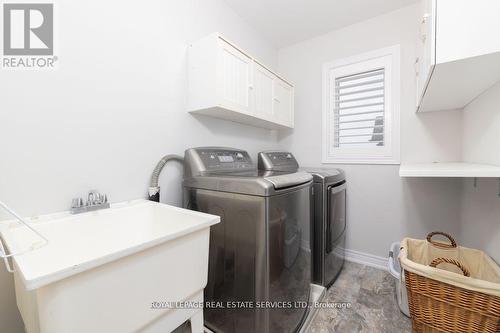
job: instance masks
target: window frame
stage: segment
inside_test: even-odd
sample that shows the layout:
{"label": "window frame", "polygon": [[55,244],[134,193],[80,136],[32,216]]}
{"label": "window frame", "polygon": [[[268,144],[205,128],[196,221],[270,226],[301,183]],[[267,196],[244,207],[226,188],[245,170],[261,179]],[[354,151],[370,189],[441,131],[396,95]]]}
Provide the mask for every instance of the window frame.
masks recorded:
{"label": "window frame", "polygon": [[[322,139],[322,163],[362,164],[400,164],[400,45],[389,47],[342,59],[336,60],[323,64],[323,88],[322,127],[323,132]],[[379,147],[353,148],[344,147],[334,148],[334,114],[333,110],[335,103],[335,78],[370,71],[378,68],[385,68],[385,85],[384,124],[384,146]]]}

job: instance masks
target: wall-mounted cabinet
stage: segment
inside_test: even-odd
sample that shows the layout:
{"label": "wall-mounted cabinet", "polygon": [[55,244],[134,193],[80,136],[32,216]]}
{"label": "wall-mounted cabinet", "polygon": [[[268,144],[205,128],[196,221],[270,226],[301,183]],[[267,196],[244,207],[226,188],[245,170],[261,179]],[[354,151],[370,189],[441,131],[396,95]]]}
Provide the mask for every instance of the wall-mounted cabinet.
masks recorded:
{"label": "wall-mounted cabinet", "polygon": [[257,61],[250,55],[221,36],[215,33],[192,44],[189,49],[188,70],[189,89],[188,104],[188,112],[195,114],[201,114],[251,125],[270,129],[293,128],[294,112],[294,89],[292,85]]}
{"label": "wall-mounted cabinet", "polygon": [[461,109],[479,95],[500,80],[500,21],[497,16],[500,11],[500,1],[494,0],[423,0],[419,39],[417,43],[418,56],[416,62],[417,88],[417,111],[423,112],[430,111]]}

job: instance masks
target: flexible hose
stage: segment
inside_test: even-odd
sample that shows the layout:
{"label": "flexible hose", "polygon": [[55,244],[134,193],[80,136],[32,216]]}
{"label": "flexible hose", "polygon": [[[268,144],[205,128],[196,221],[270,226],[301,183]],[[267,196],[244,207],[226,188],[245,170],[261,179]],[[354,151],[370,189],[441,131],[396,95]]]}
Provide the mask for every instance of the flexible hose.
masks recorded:
{"label": "flexible hose", "polygon": [[165,156],[159,161],[154,170],[151,176],[149,191],[149,198],[150,200],[159,202],[159,194],[160,190],[159,183],[159,177],[164,167],[168,161],[174,160],[179,162],[183,164],[184,160],[180,155],[170,154]]}

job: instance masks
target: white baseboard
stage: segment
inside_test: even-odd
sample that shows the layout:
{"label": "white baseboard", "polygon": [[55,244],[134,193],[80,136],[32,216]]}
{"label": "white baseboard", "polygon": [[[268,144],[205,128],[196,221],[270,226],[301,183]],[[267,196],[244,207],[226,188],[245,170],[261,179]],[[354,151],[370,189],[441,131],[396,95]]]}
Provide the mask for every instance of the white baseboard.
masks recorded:
{"label": "white baseboard", "polygon": [[362,252],[349,249],[345,249],[345,260],[357,263],[376,268],[384,270],[388,270],[388,258],[377,256],[370,254]]}

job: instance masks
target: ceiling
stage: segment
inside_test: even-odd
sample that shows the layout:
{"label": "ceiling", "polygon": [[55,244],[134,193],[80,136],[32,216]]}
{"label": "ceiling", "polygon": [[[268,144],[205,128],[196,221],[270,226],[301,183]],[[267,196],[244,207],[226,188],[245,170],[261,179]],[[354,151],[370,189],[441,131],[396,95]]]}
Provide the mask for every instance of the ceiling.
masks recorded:
{"label": "ceiling", "polygon": [[223,0],[240,16],[270,41],[274,46],[279,48],[299,42],[325,33],[343,27],[386,13],[417,2],[419,0]]}

